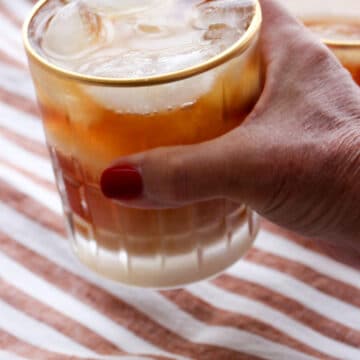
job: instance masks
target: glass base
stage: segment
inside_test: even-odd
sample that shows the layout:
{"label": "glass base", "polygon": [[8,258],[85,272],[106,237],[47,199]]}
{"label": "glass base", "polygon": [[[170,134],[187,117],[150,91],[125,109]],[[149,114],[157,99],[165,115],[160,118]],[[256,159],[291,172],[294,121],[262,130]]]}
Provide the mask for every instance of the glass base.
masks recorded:
{"label": "glass base", "polygon": [[[196,241],[199,245],[187,253],[171,254],[163,254],[159,253],[146,256],[139,254],[131,254],[123,249],[115,250],[102,247],[93,239],[84,236],[83,231],[78,231],[75,223],[79,221],[73,214],[68,214],[67,219],[69,226],[72,247],[79,260],[89,268],[99,274],[111,280],[127,285],[147,288],[162,289],[180,287],[215,276],[239,260],[250,248],[257,234],[259,227],[258,216],[250,210],[246,210],[246,220],[230,234],[213,243],[202,246],[200,241]],[[82,223],[82,227],[87,225]]]}

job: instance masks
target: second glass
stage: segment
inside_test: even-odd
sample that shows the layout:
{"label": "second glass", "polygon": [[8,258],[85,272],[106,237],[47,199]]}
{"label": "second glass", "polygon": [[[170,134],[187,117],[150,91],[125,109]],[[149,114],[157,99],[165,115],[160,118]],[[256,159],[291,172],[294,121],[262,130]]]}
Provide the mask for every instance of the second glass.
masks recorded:
{"label": "second glass", "polygon": [[360,85],[360,1],[355,0],[279,0],[289,11],[300,19],[315,33],[320,37],[323,41],[336,55],[345,67],[349,70],[357,84]]}

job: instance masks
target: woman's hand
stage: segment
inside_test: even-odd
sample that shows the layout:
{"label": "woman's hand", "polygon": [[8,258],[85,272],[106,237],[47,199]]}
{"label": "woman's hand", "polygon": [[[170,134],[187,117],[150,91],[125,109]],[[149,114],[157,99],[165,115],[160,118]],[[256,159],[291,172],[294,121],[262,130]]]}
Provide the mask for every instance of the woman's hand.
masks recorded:
{"label": "woman's hand", "polygon": [[254,110],[241,126],[220,138],[197,145],[161,148],[121,159],[113,166],[105,171],[102,177],[102,188],[105,195],[125,202],[127,206],[146,207],[174,207],[197,201],[223,197],[248,204],[261,215],[278,224],[307,236],[325,239],[329,248],[342,248],[349,257],[360,264],[360,90],[332,53],[305,28],[272,0],[262,0],[264,21],[261,37],[262,49],[266,70],[265,88]]}

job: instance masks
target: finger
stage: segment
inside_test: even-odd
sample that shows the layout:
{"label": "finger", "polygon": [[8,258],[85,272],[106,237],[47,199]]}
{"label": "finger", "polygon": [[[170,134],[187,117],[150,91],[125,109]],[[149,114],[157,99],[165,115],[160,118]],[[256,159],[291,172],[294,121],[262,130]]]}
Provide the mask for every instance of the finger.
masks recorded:
{"label": "finger", "polygon": [[[106,196],[126,202],[127,206],[144,207],[170,207],[179,206],[196,201],[225,197],[238,201],[243,201],[259,208],[264,201],[274,180],[273,175],[273,169],[268,165],[273,162],[265,160],[272,153],[265,150],[264,145],[272,146],[267,133],[262,137],[264,141],[260,141],[259,130],[251,126],[239,128],[218,139],[197,145],[163,148],[128,157],[123,158],[104,172],[101,181],[103,191]],[[282,48],[281,35],[272,36],[279,31],[285,31],[290,25],[297,28],[301,25],[278,5],[271,0],[263,0],[264,24],[271,30],[265,30],[273,37],[269,39],[276,44],[276,48]],[[249,118],[259,117],[262,112],[258,110]]]}
{"label": "finger", "polygon": [[262,34],[262,44],[269,49],[269,52],[276,53],[279,48],[287,47],[288,43],[293,42],[294,38],[300,30],[306,31],[304,25],[291,14],[280,4],[274,0],[260,0],[262,10],[263,18],[261,36]]}
{"label": "finger", "polygon": [[[101,181],[103,191],[106,196],[126,202],[126,206],[145,207],[169,207],[180,206],[190,202],[199,201],[222,197],[226,197],[252,204],[261,203],[271,180],[270,174],[266,179],[265,173],[271,174],[271,170],[264,172],[264,167],[268,164],[264,160],[264,148],[256,131],[249,131],[239,129],[218,139],[197,145],[163,148],[128,157],[123,158],[104,172]],[[277,33],[276,26],[285,28],[290,24],[300,25],[276,3],[268,0],[263,0],[265,26],[272,29],[269,33]],[[270,41],[276,42],[277,47],[282,46],[278,34],[275,39]]]}
{"label": "finger", "polygon": [[125,202],[128,206],[141,207],[161,208],[182,206],[189,203],[219,198],[230,198],[240,202],[254,203],[259,196],[266,191],[269,182],[262,172],[266,163],[260,145],[257,141],[258,136],[239,128],[217,139],[196,145],[161,148],[128,157],[122,158],[104,172],[101,179],[102,190],[105,196]]}
{"label": "finger", "polygon": [[[260,0],[261,7],[263,16],[263,25],[269,32],[272,27],[278,29],[283,26],[287,26],[288,22],[300,24],[289,12],[285,7],[275,0]],[[278,31],[273,31],[271,35],[278,36]]]}

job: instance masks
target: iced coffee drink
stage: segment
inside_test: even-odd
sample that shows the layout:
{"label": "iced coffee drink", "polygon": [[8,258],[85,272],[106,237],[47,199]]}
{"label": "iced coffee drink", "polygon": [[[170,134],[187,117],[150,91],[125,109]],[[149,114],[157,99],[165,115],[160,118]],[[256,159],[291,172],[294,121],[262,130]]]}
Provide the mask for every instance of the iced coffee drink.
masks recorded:
{"label": "iced coffee drink", "polygon": [[103,196],[99,186],[101,173],[112,162],[120,157],[158,147],[199,143],[222,135],[240,125],[256,103],[262,88],[262,75],[257,44],[261,15],[258,0],[121,0],[47,0],[38,4],[25,26],[25,43],[38,98],[51,157],[73,247],[80,260],[95,271],[119,282],[146,287],[172,287],[213,276],[239,259],[250,246],[257,232],[257,220],[246,206],[221,199],[198,203],[177,209],[149,210],[128,208]]}

